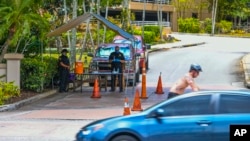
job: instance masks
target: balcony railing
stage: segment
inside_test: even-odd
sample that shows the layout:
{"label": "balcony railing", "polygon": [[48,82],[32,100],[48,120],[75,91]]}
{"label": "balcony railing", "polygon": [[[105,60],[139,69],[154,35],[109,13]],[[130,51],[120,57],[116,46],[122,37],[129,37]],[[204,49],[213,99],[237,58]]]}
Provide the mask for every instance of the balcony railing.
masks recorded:
{"label": "balcony railing", "polygon": [[[156,3],[160,4],[160,3],[164,4],[168,4],[172,1],[170,0],[145,0],[146,3]],[[132,2],[139,2],[143,3],[145,1],[143,0],[132,0]]]}
{"label": "balcony railing", "polygon": [[[144,21],[144,25],[159,25],[159,22],[157,21]],[[141,26],[143,25],[143,21],[131,21],[131,23],[132,25]],[[162,24],[163,27],[170,27],[170,25],[171,27],[170,22],[163,21]]]}

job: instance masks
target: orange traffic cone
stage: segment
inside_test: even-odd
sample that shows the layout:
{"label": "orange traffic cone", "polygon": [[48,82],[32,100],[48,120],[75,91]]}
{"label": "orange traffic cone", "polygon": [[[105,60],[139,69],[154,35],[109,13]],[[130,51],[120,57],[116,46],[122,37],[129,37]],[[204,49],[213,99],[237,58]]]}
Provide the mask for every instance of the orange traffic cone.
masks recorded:
{"label": "orange traffic cone", "polygon": [[124,111],[123,115],[130,115],[130,107],[129,106],[128,99],[129,98],[125,97],[124,104]]}
{"label": "orange traffic cone", "polygon": [[96,78],[94,83],[93,92],[91,98],[101,98],[101,96],[99,92],[99,89],[98,78]]}
{"label": "orange traffic cone", "polygon": [[141,92],[141,97],[139,98],[145,99],[149,98],[147,97],[146,84],[146,72],[145,61],[143,62],[142,75],[142,85],[141,89],[142,87]]}
{"label": "orange traffic cone", "polygon": [[162,86],[161,73],[160,74],[158,81],[157,88],[155,92],[157,94],[164,94]]}
{"label": "orange traffic cone", "polygon": [[134,99],[133,107],[130,109],[133,111],[142,111],[143,109],[141,107],[141,103],[139,94],[139,90],[137,88],[136,91]]}

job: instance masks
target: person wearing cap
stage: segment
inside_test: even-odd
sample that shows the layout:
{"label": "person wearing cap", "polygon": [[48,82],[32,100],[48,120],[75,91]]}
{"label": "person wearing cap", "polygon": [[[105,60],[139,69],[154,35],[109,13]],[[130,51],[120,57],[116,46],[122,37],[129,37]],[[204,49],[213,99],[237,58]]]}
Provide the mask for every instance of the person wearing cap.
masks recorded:
{"label": "person wearing cap", "polygon": [[63,49],[61,52],[61,55],[58,60],[59,64],[58,62],[59,78],[59,82],[60,80],[59,87],[59,91],[60,93],[65,92],[67,92],[67,89],[69,80],[70,68],[70,64],[69,59],[67,55],[68,51],[67,49]]}
{"label": "person wearing cap", "polygon": [[197,85],[194,80],[195,77],[196,79],[199,75],[199,72],[202,72],[202,69],[200,65],[196,64],[191,64],[190,68],[188,73],[186,74],[175,83],[170,89],[168,95],[168,99],[179,95],[183,94],[185,90],[189,85],[193,91],[199,91],[199,87]]}
{"label": "person wearing cap", "polygon": [[[120,92],[123,92],[123,82],[122,84],[123,77],[122,72],[123,74],[123,65],[121,64],[125,63],[125,59],[124,54],[119,51],[120,47],[118,46],[116,46],[115,49],[115,51],[111,53],[109,57],[109,61],[111,62],[111,70],[114,74],[114,72],[119,73],[118,76],[119,82]],[[117,75],[111,75],[111,90],[109,91],[113,92],[115,89],[115,82]]]}

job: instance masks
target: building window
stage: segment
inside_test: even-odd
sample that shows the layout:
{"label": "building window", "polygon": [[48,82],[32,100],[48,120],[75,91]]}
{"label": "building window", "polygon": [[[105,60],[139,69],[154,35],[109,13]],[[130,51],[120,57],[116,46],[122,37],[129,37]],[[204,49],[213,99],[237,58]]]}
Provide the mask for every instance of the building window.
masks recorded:
{"label": "building window", "polygon": [[192,18],[196,18],[197,20],[198,16],[198,13],[192,13]]}

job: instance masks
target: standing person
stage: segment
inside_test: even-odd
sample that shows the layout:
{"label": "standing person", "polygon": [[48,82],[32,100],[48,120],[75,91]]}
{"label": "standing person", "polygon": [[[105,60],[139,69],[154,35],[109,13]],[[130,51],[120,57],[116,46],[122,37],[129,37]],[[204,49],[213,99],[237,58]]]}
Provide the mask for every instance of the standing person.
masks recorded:
{"label": "standing person", "polygon": [[196,64],[191,64],[189,72],[186,74],[181,78],[171,87],[168,95],[168,99],[179,95],[183,94],[186,88],[189,86],[191,87],[193,91],[199,91],[199,87],[196,84],[194,80],[194,78],[197,78],[199,74],[199,72],[202,72],[202,69],[200,65]]}
{"label": "standing person", "polygon": [[60,56],[58,62],[60,63],[58,64],[59,70],[59,80],[60,82],[59,87],[59,91],[60,93],[65,92],[67,92],[67,89],[69,80],[70,68],[70,64],[69,59],[67,55],[68,51],[67,49],[63,49],[61,52],[62,55]]}
{"label": "standing person", "polygon": [[111,71],[114,71],[121,74],[115,75],[111,75],[111,90],[109,91],[113,92],[115,87],[115,82],[117,81],[115,81],[118,75],[119,82],[120,92],[123,92],[123,82],[122,84],[123,76],[123,65],[121,64],[125,63],[125,59],[124,54],[119,51],[119,46],[116,46],[115,49],[115,51],[111,53],[109,57],[109,61],[111,62]]}

